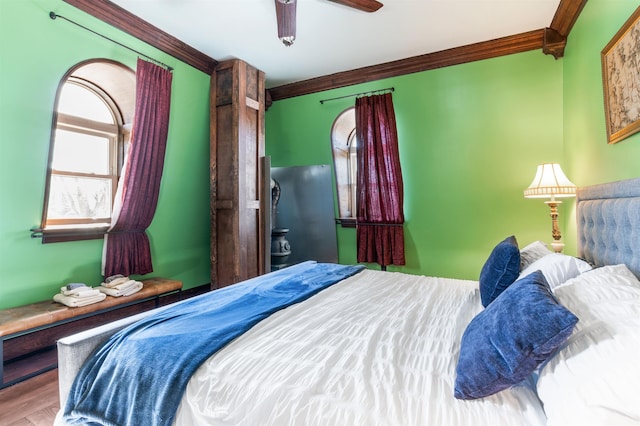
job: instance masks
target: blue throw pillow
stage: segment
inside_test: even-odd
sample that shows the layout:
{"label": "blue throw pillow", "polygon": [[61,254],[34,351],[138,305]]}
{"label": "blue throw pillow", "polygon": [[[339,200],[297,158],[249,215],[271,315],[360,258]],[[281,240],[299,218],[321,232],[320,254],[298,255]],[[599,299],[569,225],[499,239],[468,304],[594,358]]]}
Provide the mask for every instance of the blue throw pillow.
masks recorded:
{"label": "blue throw pillow", "polygon": [[539,365],[550,357],[559,346],[563,344],[572,332],[579,319],[559,303],[552,294],[544,276],[540,271],[536,271],[517,281],[510,286],[492,303],[469,323],[462,337],[456,373],[454,396],[459,399],[473,399],[488,396],[520,382],[532,373]]}
{"label": "blue throw pillow", "polygon": [[495,246],[482,268],[479,279],[479,286],[482,304],[485,308],[506,289],[510,285],[518,278],[520,270],[520,253],[517,241],[514,236],[510,236]]}

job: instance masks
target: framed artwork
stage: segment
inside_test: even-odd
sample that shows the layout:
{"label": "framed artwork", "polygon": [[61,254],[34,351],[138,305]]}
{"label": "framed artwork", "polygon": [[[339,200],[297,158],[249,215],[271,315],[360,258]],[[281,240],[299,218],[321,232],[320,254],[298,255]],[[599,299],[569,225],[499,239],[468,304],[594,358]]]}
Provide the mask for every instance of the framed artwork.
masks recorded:
{"label": "framed artwork", "polygon": [[605,114],[608,143],[612,144],[618,142],[640,130],[640,7],[638,7],[632,15],[601,52],[602,72],[604,94]]}

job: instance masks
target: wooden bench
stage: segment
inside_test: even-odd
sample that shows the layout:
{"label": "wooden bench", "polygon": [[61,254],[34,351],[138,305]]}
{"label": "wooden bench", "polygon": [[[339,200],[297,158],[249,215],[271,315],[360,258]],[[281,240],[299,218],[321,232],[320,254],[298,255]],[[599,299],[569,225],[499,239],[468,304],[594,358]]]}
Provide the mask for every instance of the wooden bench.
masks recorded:
{"label": "wooden bench", "polygon": [[[5,355],[4,348],[7,341],[84,319],[94,317],[131,306],[155,301],[154,307],[158,307],[160,303],[160,297],[174,293],[181,295],[182,281],[160,278],[142,279],[143,287],[140,291],[129,296],[117,297],[107,296],[105,300],[94,304],[80,307],[68,307],[53,301],[45,301],[8,309],[0,310],[0,357],[2,361],[0,368],[0,389],[14,384],[57,367],[57,362],[51,362],[43,367],[23,375],[5,380]],[[50,342],[51,346],[56,343]]]}

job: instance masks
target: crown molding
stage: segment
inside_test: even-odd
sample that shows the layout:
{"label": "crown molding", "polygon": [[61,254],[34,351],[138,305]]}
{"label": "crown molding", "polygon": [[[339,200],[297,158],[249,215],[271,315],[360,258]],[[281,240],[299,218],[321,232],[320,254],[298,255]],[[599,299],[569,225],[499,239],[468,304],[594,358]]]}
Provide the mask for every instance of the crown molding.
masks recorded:
{"label": "crown molding", "polygon": [[563,56],[567,41],[568,36],[571,30],[587,1],[588,0],[562,0],[559,5],[550,27],[545,29],[543,48],[543,53],[552,55],[557,59]]}
{"label": "crown molding", "polygon": [[569,34],[579,15],[586,4],[588,0],[561,0],[550,26],[550,28],[556,31],[557,33],[566,38]]}
{"label": "crown molding", "polygon": [[212,58],[165,32],[108,0],[63,0],[67,3],[115,27],[184,62],[205,73],[210,75],[218,62]]}
{"label": "crown molding", "polygon": [[544,29],[540,29],[520,34],[449,49],[437,52],[371,66],[328,75],[275,87],[269,89],[272,101],[284,99],[367,82],[455,65],[517,53],[539,49],[543,47]]}
{"label": "crown molding", "polygon": [[563,56],[568,36],[587,0],[561,0],[549,28],[542,29],[520,34],[405,59],[343,72],[275,87],[269,89],[270,97],[272,101],[373,81],[384,78],[392,77],[480,60],[538,49],[542,49],[543,53],[551,55],[557,59]]}
{"label": "crown molding", "polygon": [[[528,32],[408,58],[324,76],[270,88],[267,97],[274,101],[397,76],[528,51],[542,49],[543,53],[553,55],[556,59],[563,56],[568,36],[587,0],[561,0],[549,28],[545,28]],[[218,61],[195,49],[108,0],[63,0],[67,3],[143,41],[207,74],[211,74]]]}

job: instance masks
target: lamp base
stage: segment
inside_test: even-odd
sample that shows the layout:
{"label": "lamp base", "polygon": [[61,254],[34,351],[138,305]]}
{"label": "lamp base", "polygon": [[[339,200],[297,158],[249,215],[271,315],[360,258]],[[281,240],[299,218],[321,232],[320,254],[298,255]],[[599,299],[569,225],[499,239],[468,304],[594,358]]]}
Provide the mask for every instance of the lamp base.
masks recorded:
{"label": "lamp base", "polygon": [[561,253],[564,247],[564,243],[560,241],[561,237],[561,233],[558,224],[558,205],[562,203],[562,201],[553,199],[544,202],[550,207],[550,216],[552,220],[552,236],[554,241],[550,244],[555,253]]}
{"label": "lamp base", "polygon": [[557,241],[555,241],[549,244],[555,253],[560,253],[562,252],[565,245],[563,242]]}

